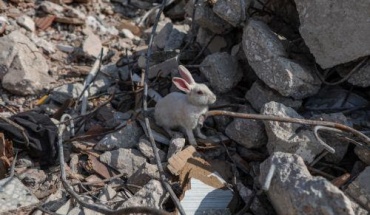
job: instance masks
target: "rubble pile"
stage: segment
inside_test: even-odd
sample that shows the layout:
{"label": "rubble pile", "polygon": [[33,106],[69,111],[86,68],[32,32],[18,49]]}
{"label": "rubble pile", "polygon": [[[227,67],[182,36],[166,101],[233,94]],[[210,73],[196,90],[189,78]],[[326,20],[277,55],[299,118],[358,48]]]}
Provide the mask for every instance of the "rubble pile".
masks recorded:
{"label": "rubble pile", "polygon": [[[255,215],[290,214],[349,214],[364,215],[370,213],[370,139],[369,135],[370,65],[370,40],[369,5],[367,1],[273,0],[171,0],[149,0],[0,0],[0,214],[7,214],[193,214],[240,214]],[[195,127],[174,128],[165,125],[168,120],[156,124],[155,116],[166,117],[166,113],[157,114],[159,101],[170,93],[176,100],[163,110],[181,113],[176,120],[194,116]],[[216,101],[207,97],[208,87],[216,96]],[[189,70],[190,75],[184,75],[184,70]],[[194,142],[191,128],[196,137]]]}

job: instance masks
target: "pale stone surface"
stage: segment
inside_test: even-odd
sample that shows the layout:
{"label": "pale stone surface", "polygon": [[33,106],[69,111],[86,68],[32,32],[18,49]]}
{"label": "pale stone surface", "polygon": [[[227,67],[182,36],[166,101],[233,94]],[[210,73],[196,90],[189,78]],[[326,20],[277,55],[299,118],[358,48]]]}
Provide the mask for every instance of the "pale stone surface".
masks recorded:
{"label": "pale stone surface", "polygon": [[295,99],[302,99],[316,94],[320,88],[321,83],[317,76],[314,73],[313,69],[307,67],[299,62],[289,59],[284,47],[278,37],[266,24],[261,21],[250,19],[244,28],[243,37],[243,49],[250,65],[253,69],[258,77],[267,85],[271,88],[277,91],[282,95],[287,97],[291,97]]}
{"label": "pale stone surface", "polygon": [[246,99],[250,102],[252,106],[255,110],[260,111],[264,104],[269,103],[267,102],[273,101],[284,104],[284,105],[292,108],[297,109],[302,106],[302,100],[297,100],[287,97],[282,96],[281,94],[265,85],[264,83],[259,80],[257,80],[247,92],[245,96]]}
{"label": "pale stone surface", "polygon": [[63,85],[54,89],[51,94],[50,97],[52,99],[62,104],[68,99],[74,98],[78,98],[82,92],[83,88],[83,84],[79,83],[72,83],[64,85]]}
{"label": "pale stone surface", "polygon": [[[202,27],[210,30],[215,33],[220,34],[225,32],[232,27],[229,23],[225,21],[214,13],[212,9],[209,5],[208,6],[206,1],[198,1],[198,4],[194,7],[196,7],[194,19],[194,21]],[[194,2],[189,0],[186,6],[186,11],[189,16],[193,13],[194,6]]]}
{"label": "pale stone surface", "polygon": [[48,74],[49,68],[46,60],[35,45],[23,34],[19,31],[14,31],[10,34],[3,37],[0,41],[1,52],[0,61],[0,65],[5,65],[8,71],[2,79],[2,86],[11,92],[18,95],[26,95],[39,93],[44,89],[48,89],[50,84],[54,79]]}
{"label": "pale stone surface", "polygon": [[87,56],[91,56],[96,57],[100,54],[102,47],[101,41],[99,37],[99,36],[96,35],[92,33],[91,32],[85,40],[82,47],[83,51]]}
{"label": "pale stone surface", "polygon": [[325,214],[354,215],[351,202],[344,194],[343,192],[324,178],[311,176],[303,160],[300,156],[287,153],[275,152],[270,157],[260,165],[261,174],[259,178],[260,183],[264,185],[271,167],[275,165],[275,169],[267,194],[278,214]]}
{"label": "pale stone surface", "polygon": [[152,179],[141,189],[133,196],[122,204],[122,208],[134,206],[146,206],[155,208],[160,209],[162,208],[162,204],[166,199],[166,191],[159,180]]}
{"label": "pale stone surface", "polygon": [[246,11],[252,1],[250,0],[237,0],[233,1],[227,0],[218,0],[213,7],[213,11],[220,17],[224,20],[231,24],[234,27],[238,25],[246,19]]}
{"label": "pale stone surface", "polygon": [[[299,155],[307,162],[312,162],[315,157],[321,152],[323,151],[323,148],[318,142],[312,131],[307,129],[302,129],[302,125],[294,123],[286,123],[274,121],[264,121],[265,127],[267,133],[268,139],[267,148],[270,154],[278,151],[291,153]],[[264,105],[261,111],[261,114],[268,115],[272,115],[282,117],[290,117],[295,118],[302,119],[303,117],[299,115],[296,111],[291,108],[287,107],[282,104],[274,102],[269,102]]]}
{"label": "pale stone surface", "polygon": [[232,56],[225,52],[220,53],[216,53],[208,56],[202,61],[200,69],[201,71],[209,81],[212,88],[215,92],[224,93],[230,91],[233,87],[237,85],[242,78],[243,74],[239,66],[236,58]]}
{"label": "pale stone surface", "polygon": [[21,26],[28,30],[29,31],[34,32],[35,30],[35,24],[33,20],[29,16],[25,15],[21,16],[17,18],[17,23]]}
{"label": "pale stone surface", "polygon": [[[247,148],[258,148],[266,144],[267,140],[266,132],[265,131],[263,121],[257,120],[241,119],[235,118],[227,127],[225,132],[228,137],[235,141],[239,144]],[[249,113],[254,114],[256,113],[250,106],[245,106],[237,111],[240,113]]]}
{"label": "pale stone surface", "polygon": [[26,206],[36,204],[40,201],[28,190],[28,188],[24,186],[18,178],[14,177],[12,179],[8,178],[3,178],[5,179],[0,180],[0,213]]}
{"label": "pale stone surface", "polygon": [[140,166],[146,162],[146,159],[139,151],[135,149],[129,149],[119,148],[121,149],[106,152],[101,155],[100,156],[100,161],[101,161],[116,169],[122,173],[126,174],[127,177],[129,177],[140,168]]}
{"label": "pale stone surface", "polygon": [[138,142],[140,138],[144,133],[142,129],[137,122],[133,121],[135,122],[128,122],[127,125],[118,131],[115,132],[107,135],[96,144],[95,149],[103,151],[110,150],[118,148],[131,148],[137,145]]}
{"label": "pale stone surface", "polygon": [[345,63],[370,54],[370,50],[368,44],[370,44],[370,26],[369,17],[370,5],[368,0],[347,1],[345,0],[330,0],[326,1],[318,0],[295,0],[301,25],[299,30],[306,44],[322,68],[329,68],[339,64]]}
{"label": "pale stone surface", "polygon": [[369,184],[370,178],[370,166],[369,166],[365,168],[365,169],[348,187],[346,190],[346,193],[358,202],[361,206],[370,211],[370,188]]}
{"label": "pale stone surface", "polygon": [[[152,146],[149,140],[148,141],[145,137],[141,137],[137,145],[137,147],[144,156],[149,159],[151,163],[156,163],[156,159],[154,154],[153,151]],[[166,157],[166,153],[162,150],[158,148],[158,152],[160,159],[161,162],[164,162]]]}

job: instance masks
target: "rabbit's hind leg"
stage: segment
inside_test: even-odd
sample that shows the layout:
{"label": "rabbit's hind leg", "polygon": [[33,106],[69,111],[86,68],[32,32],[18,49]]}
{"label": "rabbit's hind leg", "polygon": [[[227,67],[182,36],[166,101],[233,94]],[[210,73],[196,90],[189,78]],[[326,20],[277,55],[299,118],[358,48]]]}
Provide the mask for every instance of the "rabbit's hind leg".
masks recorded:
{"label": "rabbit's hind leg", "polygon": [[200,138],[203,139],[207,139],[207,136],[203,134],[201,130],[201,126],[199,125],[198,125],[195,130],[195,135]]}
{"label": "rabbit's hind leg", "polygon": [[171,138],[176,136],[175,133],[176,132],[174,132],[168,127],[166,127],[162,126],[163,129],[169,134]]}

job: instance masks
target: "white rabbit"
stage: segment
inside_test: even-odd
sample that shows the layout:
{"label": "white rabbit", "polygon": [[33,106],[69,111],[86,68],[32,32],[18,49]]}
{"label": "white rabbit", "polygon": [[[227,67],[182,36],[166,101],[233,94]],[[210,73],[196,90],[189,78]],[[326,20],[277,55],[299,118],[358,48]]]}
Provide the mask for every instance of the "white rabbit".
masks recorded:
{"label": "white rabbit", "polygon": [[216,97],[212,91],[204,84],[200,84],[195,82],[190,72],[185,67],[180,65],[179,68],[179,73],[182,78],[174,77],[172,81],[178,89],[179,89],[187,94],[185,94],[178,92],[172,92],[160,100],[158,102],[155,107],[155,119],[157,124],[165,129],[171,135],[171,128],[179,128],[184,130],[189,140],[189,143],[195,146],[197,145],[193,134],[193,130],[196,129],[196,135],[203,139],[207,138],[200,132],[200,123],[202,126],[204,119],[204,115],[208,110],[208,105],[212,104],[216,101]]}

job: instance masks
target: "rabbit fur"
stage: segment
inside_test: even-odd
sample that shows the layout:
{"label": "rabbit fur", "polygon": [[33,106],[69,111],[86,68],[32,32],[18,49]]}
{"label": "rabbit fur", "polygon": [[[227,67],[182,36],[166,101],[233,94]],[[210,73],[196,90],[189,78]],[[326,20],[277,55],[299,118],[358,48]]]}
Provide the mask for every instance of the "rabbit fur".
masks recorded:
{"label": "rabbit fur", "polygon": [[154,116],[157,124],[165,129],[171,135],[171,128],[179,128],[186,132],[189,142],[189,143],[195,146],[197,145],[194,137],[193,130],[196,129],[197,136],[201,138],[206,138],[200,131],[200,127],[197,125],[203,125],[204,115],[208,110],[208,105],[213,104],[216,100],[216,96],[206,85],[195,82],[190,72],[185,67],[180,65],[179,68],[179,73],[181,78],[176,77],[172,79],[172,81],[178,89],[179,89],[187,94],[176,92],[172,92],[157,102],[155,109]]}

